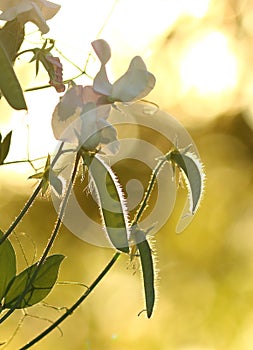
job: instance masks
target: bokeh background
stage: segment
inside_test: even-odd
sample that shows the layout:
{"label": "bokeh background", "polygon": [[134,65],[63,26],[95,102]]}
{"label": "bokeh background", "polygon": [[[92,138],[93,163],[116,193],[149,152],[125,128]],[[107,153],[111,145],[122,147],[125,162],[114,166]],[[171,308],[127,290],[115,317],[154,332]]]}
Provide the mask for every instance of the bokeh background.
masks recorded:
{"label": "bokeh background", "polygon": [[[107,40],[114,51],[110,71],[113,78],[123,74],[132,56],[141,55],[152,73],[156,76],[157,84],[148,99],[157,103],[160,108],[173,115],[185,126],[194,140],[203,161],[207,178],[204,198],[193,222],[182,234],[176,235],[175,229],[187,192],[179,187],[176,206],[172,216],[156,236],[154,247],[158,274],[157,283],[158,299],[153,317],[147,320],[144,313],[137,315],[144,305],[141,280],[138,267],[129,264],[127,257],[122,257],[109,274],[80,308],[56,331],[36,345],[34,349],[108,350],[125,349],[163,350],[249,350],[253,348],[253,178],[253,102],[253,49],[253,3],[249,0],[177,0],[164,0],[148,1],[136,0],[100,1],[58,1],[63,7],[49,24],[51,29],[47,36],[56,39],[56,46],[66,57],[77,65],[83,68],[90,50],[90,44],[97,36]],[[59,98],[53,88],[26,93],[29,113],[14,112],[1,100],[1,130],[3,134],[14,128],[14,139],[8,161],[26,159],[28,147],[31,158],[44,156],[51,151],[55,142],[50,129],[51,114]],[[89,285],[113,254],[112,250],[94,247],[78,239],[63,227],[52,251],[66,255],[60,274],[60,281],[77,281]],[[36,253],[39,257],[57,217],[49,197],[38,199],[17,229],[11,240],[19,253],[18,265],[20,270],[26,265],[21,245],[30,264]],[[17,349],[60,315],[61,311],[55,308],[68,307],[79,296],[85,287],[74,285],[58,285],[46,301],[56,309],[40,305],[27,310],[28,314],[7,349]],[[6,229],[22,207],[33,190],[35,184],[26,178],[34,172],[28,164],[16,164],[0,167],[1,216],[0,223],[2,229]],[[43,69],[35,80],[35,67],[24,58],[15,66],[25,89],[46,84],[48,79]],[[6,341],[13,335],[22,316],[22,312],[18,312],[0,328],[0,342]],[[65,79],[78,75],[78,70],[62,57]],[[91,75],[96,72],[98,65],[91,56],[87,69]],[[28,34],[26,45],[37,44],[38,37]],[[83,84],[88,80],[82,76],[78,81]],[[27,33],[33,32],[36,27],[29,27]]]}

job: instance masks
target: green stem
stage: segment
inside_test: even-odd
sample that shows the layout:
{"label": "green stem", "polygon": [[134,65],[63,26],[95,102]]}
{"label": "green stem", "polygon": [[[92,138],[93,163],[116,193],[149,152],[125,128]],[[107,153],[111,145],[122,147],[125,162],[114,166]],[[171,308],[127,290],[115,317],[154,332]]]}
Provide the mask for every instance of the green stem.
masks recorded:
{"label": "green stem", "polygon": [[41,181],[29,199],[23,208],[20,213],[16,218],[15,220],[10,226],[6,232],[1,238],[0,241],[0,245],[6,240],[16,227],[17,226],[33,203],[35,199],[39,193],[41,189],[42,185],[42,181]]}
{"label": "green stem", "polygon": [[[88,75],[85,71],[80,72],[78,75],[77,75],[69,79],[63,81],[64,84],[66,84],[78,78],[83,75],[85,75],[89,78],[92,79],[92,77]],[[52,85],[47,84],[45,85],[39,86],[31,88],[25,89],[24,92],[29,92],[43,89],[52,87]]]}
{"label": "green stem", "polygon": [[[42,186],[42,181],[41,181],[21,211],[14,221],[3,236],[1,237],[0,241],[0,245],[6,240],[16,227],[22,219],[29,209],[33,203],[39,193]],[[52,168],[61,154],[64,143],[62,142],[56,155],[52,162]]]}
{"label": "green stem", "polygon": [[44,331],[28,343],[18,350],[25,350],[30,348],[41,340],[53,330],[57,327],[69,316],[73,313],[88,296],[95,288],[103,278],[109,271],[115,263],[121,254],[122,253],[116,252],[112,258],[103,270],[90,286],[85,292],[63,315]]}
{"label": "green stem", "polygon": [[13,306],[0,320],[0,324],[4,322],[15,310],[17,306],[18,306],[36,278],[41,266],[44,262],[49,252],[53,245],[59,231],[67,204],[68,200],[77,172],[80,158],[80,154],[78,153],[76,157],[76,159],[74,167],[70,181],[59,212],[58,218],[53,231],[45,249],[37,265],[36,269],[30,278],[28,283],[27,283],[26,287],[22,293],[17,299],[16,303]]}
{"label": "green stem", "polygon": [[152,172],[151,177],[149,182],[148,187],[144,195],[144,197],[139,207],[136,212],[135,216],[131,225],[132,227],[136,225],[140,219],[144,212],[147,207],[147,205],[154,187],[158,174],[163,166],[167,160],[166,159],[163,159],[159,160],[155,168]]}
{"label": "green stem", "polygon": [[[73,313],[88,296],[94,289],[112,267],[121,254],[122,253],[116,252],[113,257],[100,274],[94,281],[91,285],[85,292],[63,315],[44,331],[20,349],[18,350],[25,350],[30,348],[41,340],[57,327],[69,316]],[[143,200],[140,205],[136,213],[135,217],[133,221],[132,226],[137,224],[147,205],[148,201],[150,197],[155,184],[156,179],[162,167],[166,161],[165,159],[160,159],[152,173],[147,190],[146,191]]]}
{"label": "green stem", "polygon": [[46,247],[38,264],[38,268],[42,265],[46,258],[50,250],[51,249],[56,238],[62,223],[62,221],[65,211],[67,204],[75,179],[78,169],[78,167],[80,159],[80,155],[81,154],[77,153],[75,163],[70,181],[60,209],[57,220],[55,226],[48,243]]}

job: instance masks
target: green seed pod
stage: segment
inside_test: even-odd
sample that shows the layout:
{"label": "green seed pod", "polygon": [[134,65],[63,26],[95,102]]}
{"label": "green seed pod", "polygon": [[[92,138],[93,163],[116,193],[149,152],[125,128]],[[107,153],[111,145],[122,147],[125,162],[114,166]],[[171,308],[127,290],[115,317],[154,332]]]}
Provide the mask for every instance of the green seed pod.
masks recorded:
{"label": "green seed pod", "polygon": [[115,175],[110,167],[97,155],[90,157],[89,161],[87,161],[87,154],[84,161],[88,167],[90,175],[92,179],[92,183],[96,193],[101,215],[104,225],[104,227],[110,241],[115,248],[125,253],[129,253],[129,246],[128,239],[130,235],[128,220],[128,215],[122,190],[120,185]]}
{"label": "green seed pod", "polygon": [[154,271],[152,253],[148,241],[147,241],[145,232],[140,230],[136,230],[133,234],[134,239],[135,239],[138,250],[139,250],[141,262],[143,277],[145,295],[146,305],[146,309],[148,318],[150,318],[152,314],[155,301],[155,297],[154,276]]}
{"label": "green seed pod", "polygon": [[177,227],[177,232],[181,232],[189,223],[196,212],[198,208],[203,195],[205,175],[203,170],[203,166],[198,158],[193,154],[186,149],[180,150],[175,149],[166,154],[166,159],[171,162],[173,167],[177,166],[181,171],[184,177],[188,191],[188,200],[184,209],[180,220]]}

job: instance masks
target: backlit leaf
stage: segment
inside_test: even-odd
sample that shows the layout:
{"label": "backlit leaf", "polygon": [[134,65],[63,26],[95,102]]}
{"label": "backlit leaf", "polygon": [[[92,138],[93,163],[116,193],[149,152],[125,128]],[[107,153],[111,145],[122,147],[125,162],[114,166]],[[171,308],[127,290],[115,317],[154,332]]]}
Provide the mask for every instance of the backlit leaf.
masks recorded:
{"label": "backlit leaf", "polygon": [[4,139],[1,143],[0,148],[0,165],[3,164],[3,163],[7,156],[9,152],[11,142],[12,132],[11,130],[6,136]]}
{"label": "backlit leaf", "polygon": [[0,29],[0,40],[9,58],[12,63],[15,61],[16,57],[17,54],[24,39],[24,24],[16,18],[14,19],[6,22],[4,26]]}
{"label": "backlit leaf", "polygon": [[30,286],[29,287],[30,281],[37,268],[37,263],[29,267],[14,278],[11,282],[6,293],[3,308],[14,308],[18,309],[28,307],[33,305],[39,302],[45,298],[49,294],[53,287],[56,282],[60,265],[65,256],[61,255],[52,255],[47,258],[42,265],[39,270]]}
{"label": "backlit leaf", "polygon": [[52,171],[50,174],[50,183],[51,185],[57,193],[58,195],[62,195],[63,187],[62,181],[58,178],[54,172]]}
{"label": "backlit leaf", "polygon": [[[15,277],[16,271],[16,257],[15,252],[9,240],[7,238],[0,246],[0,303],[4,296],[8,285],[11,280]],[[0,239],[3,235],[3,233],[0,229]]]}
{"label": "backlit leaf", "polygon": [[11,107],[18,110],[27,109],[26,103],[24,97],[22,89],[14,71],[12,65],[4,48],[0,41],[0,89],[2,93]]}

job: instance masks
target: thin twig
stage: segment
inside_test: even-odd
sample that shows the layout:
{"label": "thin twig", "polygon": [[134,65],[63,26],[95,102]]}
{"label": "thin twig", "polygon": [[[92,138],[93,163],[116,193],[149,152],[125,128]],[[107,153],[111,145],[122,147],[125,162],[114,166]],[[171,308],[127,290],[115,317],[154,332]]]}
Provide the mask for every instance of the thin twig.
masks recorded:
{"label": "thin twig", "polygon": [[42,265],[46,259],[53,245],[58,233],[62,223],[62,221],[67,204],[70,193],[73,186],[74,180],[76,176],[78,168],[78,166],[80,158],[80,154],[78,152],[76,158],[76,159],[74,167],[70,181],[60,209],[57,221],[53,231],[45,249],[38,263],[34,272],[31,276],[23,292],[20,294],[15,303],[9,310],[0,320],[0,324],[4,322],[15,310],[22,300],[27,292],[30,288],[35,280]]}
{"label": "thin twig", "polygon": [[39,193],[41,189],[42,185],[42,181],[41,181],[23,208],[20,213],[16,218],[4,235],[0,238],[0,245],[6,240],[16,227],[17,226],[33,203],[35,199]]}
{"label": "thin twig", "polygon": [[155,184],[158,174],[165,163],[166,161],[166,159],[162,159],[160,160],[159,160],[155,168],[152,172],[151,177],[149,182],[148,187],[144,195],[144,197],[139,207],[136,212],[135,216],[131,225],[132,227],[136,225],[140,219],[143,214],[145,210]]}
{"label": "thin twig", "polygon": [[[29,209],[33,203],[35,199],[39,193],[41,189],[42,185],[42,181],[41,180],[39,184],[37,187],[34,192],[29,199],[19,214],[14,221],[10,226],[6,232],[0,239],[0,245],[6,240],[16,227],[22,219]],[[61,154],[64,143],[62,142],[57,153],[52,162],[52,164],[51,166],[53,167]]]}
{"label": "thin twig", "polygon": [[113,257],[106,266],[103,270],[90,286],[80,298],[73,304],[71,308],[70,308],[50,326],[44,331],[28,343],[19,349],[20,350],[25,350],[30,348],[41,340],[53,330],[57,327],[69,316],[73,313],[95,288],[103,278],[109,271],[115,263],[121,254],[120,252],[116,252]]}

